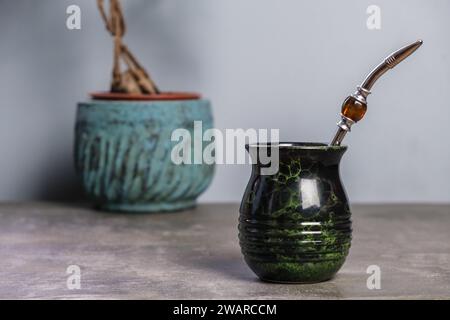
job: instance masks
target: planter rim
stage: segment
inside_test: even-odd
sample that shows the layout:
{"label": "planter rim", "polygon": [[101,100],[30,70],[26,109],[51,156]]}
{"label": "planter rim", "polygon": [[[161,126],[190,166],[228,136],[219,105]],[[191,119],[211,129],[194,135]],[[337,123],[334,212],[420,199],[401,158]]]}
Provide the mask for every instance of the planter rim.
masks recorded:
{"label": "planter rim", "polygon": [[157,94],[152,95],[146,94],[134,94],[122,93],[100,92],[93,92],[89,94],[92,99],[98,101],[102,100],[113,101],[169,101],[192,100],[198,100],[202,99],[201,94],[192,92],[164,92]]}

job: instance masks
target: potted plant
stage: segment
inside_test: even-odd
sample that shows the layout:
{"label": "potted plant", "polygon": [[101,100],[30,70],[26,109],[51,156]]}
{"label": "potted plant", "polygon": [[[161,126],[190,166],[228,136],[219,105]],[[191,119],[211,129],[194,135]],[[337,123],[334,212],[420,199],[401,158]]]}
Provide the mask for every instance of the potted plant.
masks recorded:
{"label": "potted plant", "polygon": [[[79,103],[77,112],[75,142],[75,164],[85,191],[99,209],[111,211],[137,212],[173,211],[194,207],[197,198],[211,183],[215,166],[207,164],[175,164],[171,158],[172,149],[176,143],[171,138],[173,131],[180,128],[188,130],[193,134],[194,121],[201,121],[205,130],[213,127],[212,113],[210,103],[194,93],[172,92],[161,92],[150,76],[123,42],[126,26],[119,0],[109,0],[109,14],[106,13],[103,0],[97,0],[98,6],[107,29],[114,38],[114,62],[111,87],[110,91],[91,93],[91,101]],[[121,70],[126,65],[125,71]]]}

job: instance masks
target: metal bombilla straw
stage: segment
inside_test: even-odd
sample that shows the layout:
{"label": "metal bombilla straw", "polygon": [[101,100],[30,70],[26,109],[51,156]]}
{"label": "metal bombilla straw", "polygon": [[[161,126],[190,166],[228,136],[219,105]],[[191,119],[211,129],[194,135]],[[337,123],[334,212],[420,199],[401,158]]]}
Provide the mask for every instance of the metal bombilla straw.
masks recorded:
{"label": "metal bombilla straw", "polygon": [[357,91],[346,99],[342,105],[341,120],[338,124],[338,130],[330,145],[335,146],[340,146],[346,134],[351,131],[352,125],[361,120],[364,116],[367,110],[367,96],[369,95],[374,84],[384,73],[393,68],[409,56],[423,44],[423,40],[419,40],[394,52],[386,58],[374,69],[371,72],[365,79],[361,85],[357,87]]}

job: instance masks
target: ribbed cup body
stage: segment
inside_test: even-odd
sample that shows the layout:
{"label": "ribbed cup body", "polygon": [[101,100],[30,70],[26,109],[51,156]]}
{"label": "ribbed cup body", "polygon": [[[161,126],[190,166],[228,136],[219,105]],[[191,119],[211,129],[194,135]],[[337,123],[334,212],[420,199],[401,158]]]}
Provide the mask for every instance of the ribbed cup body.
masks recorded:
{"label": "ribbed cup body", "polygon": [[190,153],[194,154],[194,121],[202,121],[203,132],[213,127],[213,122],[210,104],[207,100],[188,100],[184,101],[160,101],[138,102],[114,101],[95,101],[79,104],[76,124],[75,163],[85,191],[95,204],[102,209],[114,211],[139,212],[172,211],[194,207],[197,198],[209,185],[213,177],[214,165],[200,164],[187,164],[177,165],[171,161],[171,151],[178,141],[171,141],[173,131],[179,128],[189,130],[192,140]]}
{"label": "ribbed cup body", "polygon": [[[339,162],[347,147],[330,147],[324,144],[280,143],[278,148],[279,152],[279,172],[274,175],[261,175],[261,163],[253,164],[252,173],[240,207],[239,236],[242,252],[248,265],[262,280],[275,282],[310,283],[324,281],[333,277],[343,264],[350,248],[351,238],[351,215],[346,195],[339,176]],[[262,145],[249,146],[253,153],[267,147]]]}

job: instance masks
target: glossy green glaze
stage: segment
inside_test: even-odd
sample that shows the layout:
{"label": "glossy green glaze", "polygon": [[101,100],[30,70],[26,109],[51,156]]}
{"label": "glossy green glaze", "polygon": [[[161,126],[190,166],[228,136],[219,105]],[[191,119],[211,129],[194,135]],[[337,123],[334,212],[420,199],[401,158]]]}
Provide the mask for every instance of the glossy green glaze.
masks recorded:
{"label": "glossy green glaze", "polygon": [[[97,207],[106,210],[128,212],[146,212],[173,211],[195,207],[197,197],[210,185],[214,172],[214,165],[202,164],[174,164],[171,159],[171,152],[178,141],[172,141],[172,132],[177,129],[187,129],[194,140],[194,121],[202,121],[203,130],[214,128],[210,103],[205,100],[186,100],[184,101],[93,101],[79,104],[76,125],[75,160],[76,167],[86,193]],[[194,154],[193,142],[191,144],[191,154]]]}
{"label": "glossy green glaze", "polygon": [[[248,265],[262,280],[274,282],[299,283],[313,283],[331,279],[342,266],[349,251],[351,240],[351,215],[347,198],[339,176],[339,162],[347,147],[330,147],[324,144],[280,143],[279,150],[279,172],[273,176],[261,175],[261,163],[253,164],[252,174],[244,195],[240,209],[239,236],[242,252]],[[250,146],[252,153],[268,146]]]}

